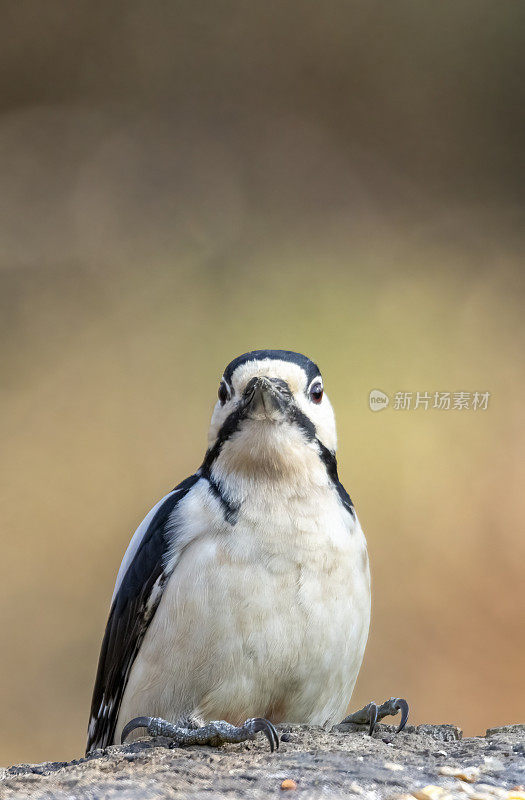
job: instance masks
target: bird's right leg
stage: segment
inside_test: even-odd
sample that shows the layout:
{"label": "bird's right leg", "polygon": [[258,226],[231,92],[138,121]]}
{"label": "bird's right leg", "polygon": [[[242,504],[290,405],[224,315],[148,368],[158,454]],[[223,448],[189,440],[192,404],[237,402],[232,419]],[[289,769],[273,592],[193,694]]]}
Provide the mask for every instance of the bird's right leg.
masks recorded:
{"label": "bird's right leg", "polygon": [[217,747],[225,743],[238,743],[255,739],[257,733],[262,732],[267,737],[272,752],[279,747],[279,739],[275,728],[272,723],[263,718],[248,719],[242,726],[236,727],[224,721],[215,721],[199,726],[189,719],[184,717],[179,724],[173,724],[157,717],[137,717],[129,722],[124,728],[121,737],[122,744],[132,731],[138,728],[145,728],[148,734],[152,736],[162,736],[172,739],[178,746],[201,745],[207,745]]}
{"label": "bird's right leg", "polygon": [[406,699],[393,697],[378,706],[373,702],[371,702],[358,711],[353,713],[343,719],[341,724],[351,723],[358,724],[368,724],[370,736],[374,733],[375,726],[378,721],[386,716],[393,716],[401,711],[401,721],[397,729],[398,733],[402,731],[405,726],[408,719],[409,711],[409,707]]}

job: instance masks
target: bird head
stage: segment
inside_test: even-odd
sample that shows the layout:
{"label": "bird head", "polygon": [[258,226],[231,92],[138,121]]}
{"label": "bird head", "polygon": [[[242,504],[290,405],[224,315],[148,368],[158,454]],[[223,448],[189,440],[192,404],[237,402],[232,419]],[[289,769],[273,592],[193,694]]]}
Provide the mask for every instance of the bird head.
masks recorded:
{"label": "bird head", "polygon": [[219,384],[218,397],[211,420],[206,458],[203,466],[223,472],[234,472],[254,476],[261,475],[278,477],[291,472],[298,473],[329,456],[334,457],[336,446],[336,433],[334,413],[323,386],[323,380],[317,365],[305,356],[293,352],[280,350],[260,350],[247,353],[233,360],[226,368]]}

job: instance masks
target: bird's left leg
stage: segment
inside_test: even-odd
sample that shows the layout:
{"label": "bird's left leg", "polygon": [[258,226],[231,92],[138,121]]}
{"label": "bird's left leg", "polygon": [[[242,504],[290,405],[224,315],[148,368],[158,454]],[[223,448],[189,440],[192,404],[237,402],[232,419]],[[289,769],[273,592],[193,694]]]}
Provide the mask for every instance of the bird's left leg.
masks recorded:
{"label": "bird's left leg", "polygon": [[138,728],[145,728],[148,734],[152,736],[162,736],[172,739],[178,746],[199,745],[219,746],[225,743],[238,743],[255,739],[257,732],[263,732],[270,744],[271,753],[280,746],[277,732],[272,723],[263,718],[248,719],[242,726],[236,727],[224,721],[214,721],[200,726],[187,718],[180,720],[180,724],[173,724],[160,718],[152,717],[137,717],[129,722],[123,729],[121,737],[122,744],[132,731]]}
{"label": "bird's left leg", "polygon": [[377,722],[386,716],[395,716],[400,710],[402,715],[400,723],[397,729],[398,733],[402,731],[406,724],[409,714],[409,707],[406,699],[393,697],[378,706],[375,702],[371,702],[358,711],[351,714],[344,718],[341,724],[349,723],[369,725],[369,734],[372,735]]}

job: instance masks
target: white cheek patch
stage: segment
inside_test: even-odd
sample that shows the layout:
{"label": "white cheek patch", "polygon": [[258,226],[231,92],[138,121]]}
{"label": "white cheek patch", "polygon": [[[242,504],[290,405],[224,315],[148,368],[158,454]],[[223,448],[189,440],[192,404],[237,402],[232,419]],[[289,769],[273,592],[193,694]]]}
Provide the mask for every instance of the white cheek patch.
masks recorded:
{"label": "white cheek patch", "polygon": [[227,402],[223,407],[218,400],[213,411],[208,436],[208,447],[211,447],[216,439],[219,431],[226,419],[229,413],[230,413],[229,408],[232,404]]}

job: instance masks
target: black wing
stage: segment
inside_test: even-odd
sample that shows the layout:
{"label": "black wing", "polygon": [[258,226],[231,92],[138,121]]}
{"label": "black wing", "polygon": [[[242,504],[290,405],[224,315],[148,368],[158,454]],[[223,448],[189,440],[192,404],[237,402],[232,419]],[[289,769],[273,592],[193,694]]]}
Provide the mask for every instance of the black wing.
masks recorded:
{"label": "black wing", "polygon": [[173,531],[168,535],[168,521],[176,506],[201,477],[194,474],[177,486],[156,511],[123,578],[112,604],[102,644],[93,695],[88,733],[87,752],[112,744],[120,708],[130,671],[150,622],[160,602],[165,584],[170,576],[164,568],[164,558],[168,549],[173,544]]}

